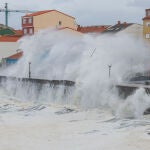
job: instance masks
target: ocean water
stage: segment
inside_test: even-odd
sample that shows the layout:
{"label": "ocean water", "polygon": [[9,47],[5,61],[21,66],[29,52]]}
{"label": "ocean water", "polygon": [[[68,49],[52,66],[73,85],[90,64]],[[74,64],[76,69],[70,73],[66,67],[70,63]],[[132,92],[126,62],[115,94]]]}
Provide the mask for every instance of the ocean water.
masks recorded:
{"label": "ocean water", "polygon": [[[146,150],[150,149],[150,115],[143,115],[144,111],[150,107],[150,100],[148,95],[146,95],[144,90],[140,89],[126,99],[120,98],[114,84],[124,82],[135,73],[147,70],[150,59],[149,58],[150,54],[149,49],[141,39],[136,39],[133,37],[125,34],[121,35],[102,35],[96,36],[86,35],[78,37],[50,29],[39,32],[33,36],[26,36],[19,41],[20,47],[24,52],[24,56],[14,65],[5,68],[1,68],[0,73],[2,75],[21,77],[28,77],[28,63],[31,62],[31,78],[50,79],[71,80],[76,82],[76,86],[69,88],[64,96],[64,86],[59,86],[55,89],[45,84],[40,90],[33,84],[18,82],[14,83],[13,81],[1,82],[0,91],[0,149],[5,150],[24,150],[29,149],[34,150],[64,150],[97,150],[101,149],[108,150],[138,150],[142,149]],[[111,73],[109,79],[109,65],[111,65]]]}
{"label": "ocean water", "polygon": [[34,150],[47,150],[51,149],[56,150],[66,150],[72,149],[74,150],[79,149],[83,150],[86,149],[91,150],[108,149],[115,150],[115,149],[119,150],[120,148],[126,150],[141,150],[139,149],[149,150],[150,146],[149,144],[150,138],[150,116],[148,115],[138,119],[117,119],[110,109],[103,108],[99,108],[84,110],[74,107],[54,105],[47,103],[19,102],[19,100],[11,99],[7,100],[3,98],[0,104],[0,143],[1,149],[5,150],[9,149],[14,150],[24,150],[29,149]]}

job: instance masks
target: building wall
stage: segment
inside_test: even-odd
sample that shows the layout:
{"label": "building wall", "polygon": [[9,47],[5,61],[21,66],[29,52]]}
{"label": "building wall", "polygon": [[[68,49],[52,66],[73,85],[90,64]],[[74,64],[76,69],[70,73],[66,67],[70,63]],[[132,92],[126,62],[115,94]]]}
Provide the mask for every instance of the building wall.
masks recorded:
{"label": "building wall", "polygon": [[133,24],[129,26],[122,31],[118,32],[121,33],[125,33],[130,34],[130,35],[135,37],[136,38],[143,38],[143,26],[139,24]]}
{"label": "building wall", "polygon": [[[143,37],[146,39],[150,40],[150,19],[147,19],[143,20]],[[148,26],[148,24],[149,24],[149,25]]]}
{"label": "building wall", "polygon": [[19,48],[19,44],[16,42],[0,42],[0,62],[2,58],[5,58],[16,53],[16,52]]}
{"label": "building wall", "polygon": [[65,28],[58,31],[61,33],[67,34],[66,33],[72,36],[82,36],[84,34],[80,32],[79,31],[68,28]]}
{"label": "building wall", "polygon": [[[41,29],[50,28],[48,27],[57,28],[62,28],[67,27],[77,30],[77,25],[75,23],[75,19],[72,17],[70,17],[66,15],[56,11],[51,11],[53,12],[48,12],[40,15],[34,16],[33,15],[33,20],[34,32],[36,32]],[[59,26],[59,21],[62,24],[60,25]]]}
{"label": "building wall", "polygon": [[143,19],[143,36],[145,40],[146,38],[149,42],[150,38],[150,9],[146,9],[145,12],[145,17]]}

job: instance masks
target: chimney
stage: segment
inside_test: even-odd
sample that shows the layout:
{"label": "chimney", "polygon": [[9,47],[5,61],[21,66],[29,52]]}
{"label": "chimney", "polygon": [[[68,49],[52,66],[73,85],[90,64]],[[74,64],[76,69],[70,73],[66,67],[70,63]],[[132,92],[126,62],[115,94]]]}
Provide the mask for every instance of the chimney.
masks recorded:
{"label": "chimney", "polygon": [[120,25],[121,23],[119,20],[117,24]]}

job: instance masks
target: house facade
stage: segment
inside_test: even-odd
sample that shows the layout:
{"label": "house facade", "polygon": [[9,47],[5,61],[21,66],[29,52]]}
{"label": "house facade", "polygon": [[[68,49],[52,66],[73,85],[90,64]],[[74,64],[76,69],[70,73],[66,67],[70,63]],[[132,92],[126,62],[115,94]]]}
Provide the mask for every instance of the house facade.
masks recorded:
{"label": "house facade", "polygon": [[28,14],[22,17],[22,30],[24,35],[28,34],[32,34],[31,35],[38,31],[42,29],[50,28],[63,28],[67,27],[73,29],[73,30],[77,30],[77,26],[75,20],[75,18],[69,15],[63,13],[56,10],[47,10],[43,11],[39,11],[31,14]]}
{"label": "house facade", "polygon": [[143,19],[143,35],[144,39],[146,39],[150,40],[150,9],[146,9],[145,11],[146,13],[144,18]]}

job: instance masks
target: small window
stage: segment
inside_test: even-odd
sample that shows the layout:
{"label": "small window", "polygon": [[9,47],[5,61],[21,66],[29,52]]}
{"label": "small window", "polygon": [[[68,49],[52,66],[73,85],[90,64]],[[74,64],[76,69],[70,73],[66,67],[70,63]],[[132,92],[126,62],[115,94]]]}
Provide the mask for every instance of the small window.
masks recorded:
{"label": "small window", "polygon": [[146,25],[148,27],[150,27],[150,22],[147,22]]}
{"label": "small window", "polygon": [[33,23],[32,22],[32,18],[29,18],[28,21],[29,24]]}
{"label": "small window", "polygon": [[150,38],[150,34],[146,34],[146,39],[149,39]]}
{"label": "small window", "polygon": [[23,24],[26,24],[27,23],[27,19],[25,18],[23,18]]}
{"label": "small window", "polygon": [[59,26],[63,25],[62,24],[61,20],[60,22],[59,20]]}
{"label": "small window", "polygon": [[24,35],[27,34],[27,29],[25,27],[23,30]]}
{"label": "small window", "polygon": [[33,34],[33,28],[29,28],[29,34]]}

